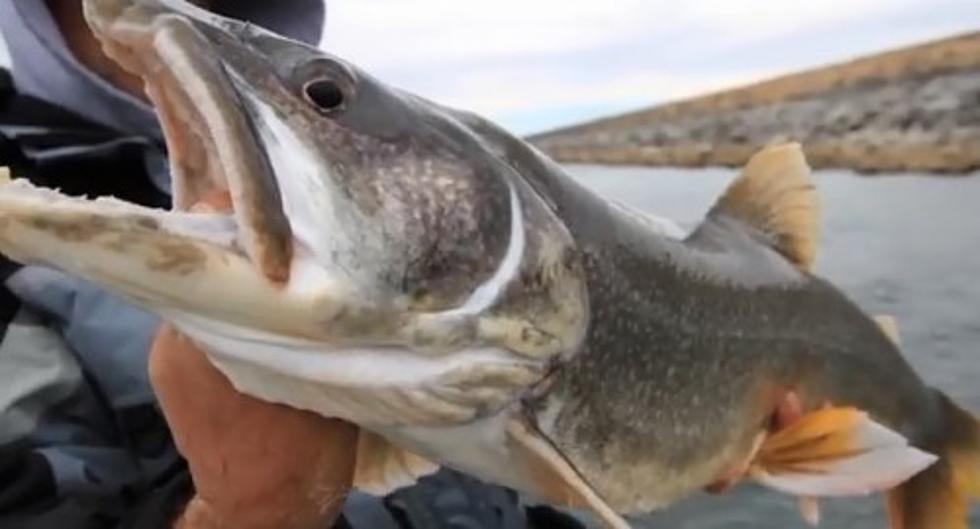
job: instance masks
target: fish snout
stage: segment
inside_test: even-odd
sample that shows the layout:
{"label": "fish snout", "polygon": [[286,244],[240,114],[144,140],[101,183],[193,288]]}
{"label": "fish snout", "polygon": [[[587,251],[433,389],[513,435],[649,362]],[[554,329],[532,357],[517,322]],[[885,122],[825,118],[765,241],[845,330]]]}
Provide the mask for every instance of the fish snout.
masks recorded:
{"label": "fish snout", "polygon": [[83,0],[83,9],[86,21],[97,37],[104,41],[108,40],[124,42],[141,37],[151,37],[162,20],[168,18],[183,18],[210,25],[220,25],[222,18],[185,0]]}
{"label": "fish snout", "polygon": [[133,74],[141,75],[152,67],[148,59],[156,56],[153,42],[160,17],[173,12],[155,0],[83,0],[84,16],[89,27],[102,44],[103,48],[107,55]]}
{"label": "fish snout", "polygon": [[122,37],[126,32],[120,30],[127,29],[129,34],[133,34],[134,30],[147,30],[153,23],[157,16],[164,14],[168,11],[161,2],[154,0],[83,0],[83,8],[86,21],[97,37],[101,39]]}

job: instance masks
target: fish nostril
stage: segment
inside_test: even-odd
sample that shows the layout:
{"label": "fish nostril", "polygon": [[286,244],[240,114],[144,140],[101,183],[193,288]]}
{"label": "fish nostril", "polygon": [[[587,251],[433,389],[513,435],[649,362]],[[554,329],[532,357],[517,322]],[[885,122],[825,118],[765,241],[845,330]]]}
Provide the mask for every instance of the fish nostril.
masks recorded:
{"label": "fish nostril", "polygon": [[337,83],[329,79],[324,78],[311,81],[306,84],[303,89],[306,99],[320,110],[326,112],[336,111],[342,107],[345,101],[345,96],[343,91]]}

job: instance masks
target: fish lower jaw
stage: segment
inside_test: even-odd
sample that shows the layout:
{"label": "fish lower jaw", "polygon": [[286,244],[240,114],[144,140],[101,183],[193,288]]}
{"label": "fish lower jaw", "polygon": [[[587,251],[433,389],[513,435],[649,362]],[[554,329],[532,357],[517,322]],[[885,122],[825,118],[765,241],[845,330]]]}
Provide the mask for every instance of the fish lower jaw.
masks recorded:
{"label": "fish lower jaw", "polygon": [[315,340],[299,339],[220,322],[176,311],[163,311],[162,315],[205,350],[214,365],[225,374],[240,391],[268,401],[281,403],[374,428],[409,425],[439,426],[464,424],[492,414],[514,402],[543,376],[544,364],[518,357],[505,349],[492,347],[472,348],[436,356],[423,354],[401,346],[343,346]]}

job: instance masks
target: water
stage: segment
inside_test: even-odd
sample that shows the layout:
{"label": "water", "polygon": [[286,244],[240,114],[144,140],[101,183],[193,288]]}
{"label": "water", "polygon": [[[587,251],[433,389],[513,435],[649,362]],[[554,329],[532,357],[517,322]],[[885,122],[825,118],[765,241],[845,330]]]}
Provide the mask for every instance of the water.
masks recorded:
{"label": "water", "polygon": [[[965,179],[922,176],[859,177],[845,171],[819,171],[815,178],[823,205],[822,242],[818,255],[817,273],[830,279],[871,314],[892,314],[898,319],[904,353],[924,379],[969,408],[980,413],[980,174]],[[687,228],[696,224],[736,173],[728,169],[692,170],[571,166],[570,173],[601,194],[678,221]],[[722,496],[700,496],[643,519],[635,526],[652,529],[788,529],[808,527],[798,516],[795,499],[748,485]],[[882,504],[879,498],[824,501],[822,528],[879,529],[885,526]],[[970,527],[980,529],[980,509],[974,508]]]}

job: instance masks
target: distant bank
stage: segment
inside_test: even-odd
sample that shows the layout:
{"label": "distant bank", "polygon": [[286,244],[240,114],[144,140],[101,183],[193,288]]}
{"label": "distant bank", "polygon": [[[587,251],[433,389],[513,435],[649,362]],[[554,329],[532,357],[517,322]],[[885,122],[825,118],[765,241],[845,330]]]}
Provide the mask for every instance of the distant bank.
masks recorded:
{"label": "distant bank", "polygon": [[702,166],[743,164],[754,151],[771,141],[790,140],[802,141],[814,168],[847,168],[868,172],[893,171],[926,171],[960,173],[980,169],[980,31],[789,75],[742,87],[534,135],[530,140],[561,162],[578,163]]}

